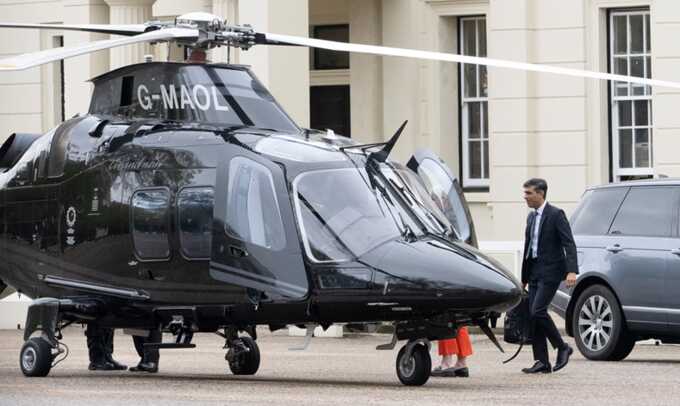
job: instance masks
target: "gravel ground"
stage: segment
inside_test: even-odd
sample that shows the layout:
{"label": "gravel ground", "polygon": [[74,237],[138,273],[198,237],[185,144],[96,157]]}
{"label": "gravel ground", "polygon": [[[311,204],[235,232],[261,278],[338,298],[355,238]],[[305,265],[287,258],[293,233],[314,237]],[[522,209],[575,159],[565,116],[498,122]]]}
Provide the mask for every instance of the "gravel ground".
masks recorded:
{"label": "gravel ground", "polygon": [[[531,405],[540,404],[563,405],[676,405],[680,403],[680,347],[674,346],[638,345],[629,358],[622,362],[590,362],[576,352],[567,368],[555,374],[528,376],[519,371],[532,363],[530,349],[526,349],[515,361],[502,366],[503,356],[483,336],[473,336],[475,354],[470,359],[471,378],[431,378],[425,386],[415,388],[402,386],[397,379],[394,365],[398,347],[392,351],[376,351],[375,346],[389,340],[384,336],[355,336],[341,339],[321,338],[313,340],[307,351],[288,351],[289,347],[302,344],[302,338],[262,332],[259,342],[263,360],[256,376],[236,377],[230,374],[224,358],[223,341],[218,336],[201,334],[195,337],[196,350],[165,350],[161,352],[160,372],[154,375],[125,372],[91,372],[87,370],[87,353],[83,332],[77,327],[66,332],[63,342],[71,348],[71,355],[45,378],[24,378],[18,366],[18,356],[23,340],[20,331],[0,331],[0,406],[21,405],[159,405],[328,405],[332,404],[355,405],[409,404],[426,405],[458,404],[491,405]],[[131,365],[136,364],[137,358],[130,336],[116,335],[116,358]],[[432,354],[436,361],[435,345]],[[510,351],[517,347],[507,346]]]}

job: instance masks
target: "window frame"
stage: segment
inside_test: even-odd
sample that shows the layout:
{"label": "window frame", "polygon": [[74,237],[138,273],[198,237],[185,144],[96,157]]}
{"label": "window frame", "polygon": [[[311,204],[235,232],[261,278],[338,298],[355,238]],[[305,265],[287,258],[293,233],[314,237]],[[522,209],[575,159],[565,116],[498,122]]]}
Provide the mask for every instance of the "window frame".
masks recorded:
{"label": "window frame", "polygon": [[[208,257],[193,257],[188,255],[184,250],[184,246],[182,237],[181,220],[181,208],[179,202],[179,198],[184,191],[188,189],[211,189],[213,193],[213,204],[212,209],[213,211],[212,218],[214,222],[215,191],[215,187],[212,185],[192,185],[180,188],[177,192],[175,201],[177,229],[177,237],[179,245],[179,252],[182,258],[188,261],[204,261],[212,259],[210,254]],[[212,223],[211,225],[211,231],[212,229]]]}
{"label": "window frame", "polygon": [[[310,62],[310,71],[318,71],[322,72],[327,71],[342,71],[349,70],[351,65],[350,56],[349,52],[346,53],[348,57],[347,67],[317,67],[318,54],[324,50],[317,48],[311,49]],[[347,37],[349,43],[350,31],[350,23],[338,23],[336,24],[316,24],[310,26],[310,38],[318,39],[322,39],[324,38],[319,38],[317,29],[347,28]]]}
{"label": "window frame", "polygon": [[[576,208],[569,221],[573,231],[574,235],[593,236],[607,236],[616,217],[631,188],[630,186],[619,186],[617,187],[613,187],[599,188],[586,190],[580,200],[579,204]],[[583,233],[577,226],[576,222],[582,214],[584,207],[586,197],[590,195],[589,199],[593,199],[592,195],[587,194],[605,193],[608,191],[616,191],[618,190],[622,190],[622,197],[615,206],[610,206],[614,209],[612,215],[602,233]],[[600,216],[604,215],[602,212]]]}
{"label": "window frame", "polygon": [[[628,96],[617,96],[617,81],[610,81],[608,86],[609,92],[608,110],[610,119],[610,136],[612,177],[614,181],[626,180],[625,177],[654,177],[653,144],[654,123],[653,116],[653,88],[645,87],[644,95],[632,95],[633,84],[628,84]],[[634,8],[616,8],[608,10],[607,23],[607,59],[610,73],[615,73],[615,62],[617,58],[625,58],[627,63],[627,74],[631,75],[631,58],[643,58],[643,77],[652,76],[650,71],[652,61],[651,36],[651,13],[649,7],[636,7]],[[637,167],[636,162],[636,131],[647,129],[648,157],[649,167]],[[630,16],[642,16],[642,53],[635,53],[630,50],[631,37],[630,22]],[[616,53],[615,44],[615,29],[614,18],[626,15],[626,53]],[[631,132],[631,168],[621,168],[621,133],[624,129]],[[635,107],[636,101],[647,101],[647,125],[638,125],[635,121]],[[630,126],[619,126],[619,102],[631,102],[630,112],[631,116]],[[649,30],[649,38],[646,37]]]}
{"label": "window frame", "polygon": [[[680,211],[678,207],[678,202],[680,198],[680,186],[674,185],[643,185],[638,186],[631,186],[621,202],[610,224],[606,234],[607,237],[625,237],[648,238],[662,238],[667,239],[672,238],[676,238],[678,231],[678,216]],[[641,193],[640,190],[645,188],[664,189],[670,189],[670,193],[672,193],[672,202],[670,212],[671,216],[670,223],[670,228],[669,235],[628,234],[618,233],[614,234],[612,233],[615,223],[631,194],[634,191]]]}
{"label": "window frame", "polygon": [[[171,211],[173,207],[173,198],[172,191],[167,187],[149,187],[147,188],[140,188],[133,191],[130,198],[130,236],[135,257],[140,262],[166,262],[171,260],[172,256],[171,227],[172,216]],[[168,200],[167,209],[165,216],[166,237],[168,246],[168,255],[163,258],[145,258],[140,255],[137,249],[134,236],[135,232],[135,212],[134,197],[138,192],[163,191],[167,193]]]}
{"label": "window frame", "polygon": [[[474,189],[488,190],[490,183],[490,174],[485,171],[485,164],[489,165],[488,172],[490,172],[490,163],[484,158],[486,149],[489,162],[491,157],[489,152],[490,142],[488,123],[488,69],[487,72],[487,96],[481,96],[481,66],[476,64],[476,97],[466,97],[465,74],[465,64],[459,64],[458,80],[459,84],[459,113],[461,153],[461,182],[464,190]],[[458,52],[463,56],[465,39],[464,21],[475,21],[475,56],[480,56],[479,21],[484,21],[487,31],[487,15],[475,15],[458,17]],[[479,138],[470,140],[468,114],[470,103],[479,103],[480,109]],[[480,146],[480,178],[470,178],[470,142],[478,142]],[[486,32],[485,39],[488,45],[488,32]],[[486,131],[484,124],[486,118]]]}

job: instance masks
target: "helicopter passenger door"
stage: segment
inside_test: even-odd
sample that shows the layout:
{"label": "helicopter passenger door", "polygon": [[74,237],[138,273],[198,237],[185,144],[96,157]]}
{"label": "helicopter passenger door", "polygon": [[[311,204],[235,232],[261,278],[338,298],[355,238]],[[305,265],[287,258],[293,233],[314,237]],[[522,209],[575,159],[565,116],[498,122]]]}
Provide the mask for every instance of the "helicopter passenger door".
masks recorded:
{"label": "helicopter passenger door", "polygon": [[407,167],[417,174],[421,179],[428,192],[454,227],[462,240],[471,245],[477,247],[477,239],[472,218],[460,184],[447,165],[432,151],[425,149],[418,149],[407,163]]}
{"label": "helicopter passenger door", "polygon": [[307,296],[308,282],[284,172],[280,166],[252,152],[238,146],[231,146],[217,170],[212,255],[209,274],[216,280],[247,288],[248,296],[254,303],[267,299],[288,300],[298,300]]}

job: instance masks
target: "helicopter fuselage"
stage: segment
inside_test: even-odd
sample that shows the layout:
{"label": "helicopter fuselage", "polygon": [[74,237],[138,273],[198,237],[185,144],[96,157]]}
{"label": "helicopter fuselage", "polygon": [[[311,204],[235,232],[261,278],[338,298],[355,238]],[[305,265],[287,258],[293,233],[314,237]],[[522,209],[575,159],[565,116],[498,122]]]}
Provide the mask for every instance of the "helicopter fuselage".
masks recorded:
{"label": "helicopter fuselage", "polygon": [[[157,327],[159,318],[189,311],[198,331],[213,331],[225,325],[288,324],[417,320],[441,317],[455,324],[464,324],[515,305],[521,292],[518,282],[498,264],[465,243],[433,232],[415,231],[424,223],[406,204],[410,199],[398,190],[407,169],[395,163],[386,163],[386,174],[372,174],[364,151],[350,149],[357,144],[346,138],[306,130],[262,129],[247,121],[245,125],[188,122],[157,117],[131,118],[107,115],[97,110],[109,82],[96,83],[91,114],[71,119],[35,141],[13,166],[0,175],[0,279],[28,296],[86,300],[98,302],[98,323],[112,327]],[[165,110],[163,94],[154,99],[150,84],[142,82],[137,108],[152,110],[153,99]],[[250,113],[231,100],[215,98],[213,106],[227,106],[241,117]],[[179,107],[186,92],[194,105],[208,102],[194,91],[179,90]],[[110,93],[112,99],[135,98],[125,93],[134,88]],[[120,76],[124,87],[134,77],[124,70]],[[138,76],[151,74],[147,67],[138,65]],[[204,89],[208,98],[213,90],[224,85]],[[74,318],[86,321],[88,316],[75,314]]]}

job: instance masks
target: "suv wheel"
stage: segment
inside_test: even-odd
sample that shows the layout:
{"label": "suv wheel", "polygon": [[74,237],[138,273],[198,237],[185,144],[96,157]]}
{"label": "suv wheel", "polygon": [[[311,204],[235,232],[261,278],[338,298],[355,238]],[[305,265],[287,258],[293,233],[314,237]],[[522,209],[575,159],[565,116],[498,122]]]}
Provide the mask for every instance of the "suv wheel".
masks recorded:
{"label": "suv wheel", "polygon": [[601,360],[616,361],[624,359],[632,350],[635,344],[635,340],[627,331],[619,303],[613,294],[607,287],[600,285],[589,286],[578,298],[574,310],[572,320],[572,326],[576,343],[579,350],[585,357],[591,360]]}

